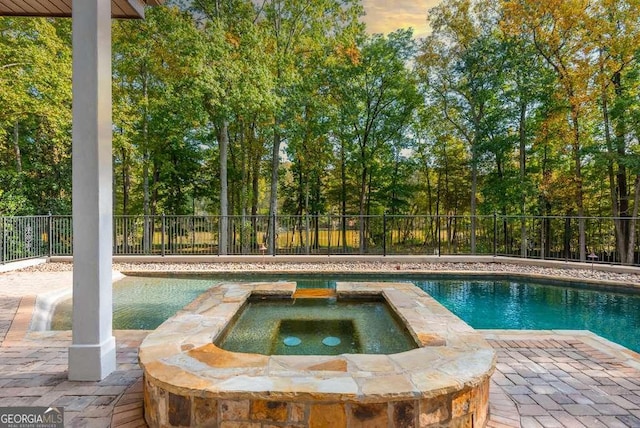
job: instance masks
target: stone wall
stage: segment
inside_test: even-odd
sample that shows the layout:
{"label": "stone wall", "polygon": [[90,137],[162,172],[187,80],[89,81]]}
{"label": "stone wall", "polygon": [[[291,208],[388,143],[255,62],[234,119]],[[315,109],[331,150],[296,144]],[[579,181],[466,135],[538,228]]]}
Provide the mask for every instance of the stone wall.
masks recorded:
{"label": "stone wall", "polygon": [[214,341],[251,295],[270,296],[292,296],[296,284],[270,283],[222,284],[212,288],[145,338],[140,348],[139,359],[145,375],[145,417],[150,427],[212,427],[235,428],[312,427],[367,427],[484,427],[487,420],[489,379],[495,368],[495,352],[484,338],[419,288],[407,283],[337,283],[338,299],[346,297],[382,296],[406,327],[419,346],[415,349],[394,354],[268,355],[227,351],[215,345]]}
{"label": "stone wall", "polygon": [[293,428],[312,427],[338,428],[343,427],[383,428],[394,427],[402,428],[419,427],[484,427],[488,419],[489,389],[489,377],[478,386],[431,398],[416,400],[391,401],[380,403],[290,401],[271,401],[259,399],[221,399],[177,395],[167,391],[145,378],[145,417],[150,427],[201,427],[246,428],[289,427]]}

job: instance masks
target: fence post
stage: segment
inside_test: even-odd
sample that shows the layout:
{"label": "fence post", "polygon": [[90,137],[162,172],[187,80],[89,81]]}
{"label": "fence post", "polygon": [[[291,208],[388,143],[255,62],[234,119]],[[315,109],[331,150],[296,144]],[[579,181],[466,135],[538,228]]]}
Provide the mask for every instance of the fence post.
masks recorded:
{"label": "fence post", "polygon": [[305,251],[306,255],[310,255],[310,223],[308,210],[305,214]]}
{"label": "fence post", "polygon": [[545,260],[545,251],[546,247],[545,236],[545,230],[547,219],[543,216],[541,217],[540,236],[540,256],[541,260]]}
{"label": "fence post", "polygon": [[[151,254],[151,250],[152,244],[150,244],[149,221],[149,217],[146,213],[143,216],[143,229],[142,240],[143,242],[142,251],[145,256]],[[153,235],[153,233],[150,234]],[[152,237],[151,240],[152,242]]]}
{"label": "fence post", "polygon": [[192,254],[194,254],[196,253],[195,248],[195,235],[196,231],[195,216],[195,212],[192,216],[192,225],[191,223],[192,229],[192,238],[191,240]]}
{"label": "fence post", "polygon": [[383,256],[385,256],[386,258],[387,252],[386,245],[387,241],[386,237],[387,231],[387,220],[386,213],[387,212],[383,213]]}
{"label": "fence post", "polygon": [[2,250],[0,253],[0,260],[1,264],[5,264],[5,260],[6,258],[5,254],[6,244],[6,226],[5,222],[6,220],[4,216],[0,217],[2,220],[2,232],[1,236],[2,240]]}
{"label": "fence post", "polygon": [[328,233],[328,238],[327,240],[328,244],[327,251],[327,255],[330,256],[331,254],[331,245],[332,225],[332,219],[331,214],[328,214],[328,221],[327,225]]}
{"label": "fence post", "polygon": [[436,224],[437,235],[438,245],[438,257],[442,256],[441,255],[441,216],[437,215],[436,218],[437,223]]}
{"label": "fence post", "polygon": [[[112,254],[118,254],[118,250],[117,237],[118,231],[117,216],[114,214],[112,217],[112,234],[111,238],[112,242]],[[126,235],[123,240],[123,242],[126,241]]]}
{"label": "fence post", "polygon": [[276,223],[277,218],[275,213],[273,213],[272,216],[272,228],[271,233],[272,239],[271,237],[272,245],[272,250],[273,248],[272,256],[276,257],[277,249],[277,239],[276,230],[278,229]]}
{"label": "fence post", "polygon": [[165,238],[166,228],[165,213],[162,213],[161,218],[161,256],[165,257]]}
{"label": "fence post", "polygon": [[498,256],[497,255],[497,214],[494,210],[493,219],[493,245],[493,249],[494,257]]}
{"label": "fence post", "polygon": [[50,211],[48,214],[48,236],[47,234],[48,242],[48,251],[49,257],[51,257],[53,252],[52,238],[53,234],[52,214]]}

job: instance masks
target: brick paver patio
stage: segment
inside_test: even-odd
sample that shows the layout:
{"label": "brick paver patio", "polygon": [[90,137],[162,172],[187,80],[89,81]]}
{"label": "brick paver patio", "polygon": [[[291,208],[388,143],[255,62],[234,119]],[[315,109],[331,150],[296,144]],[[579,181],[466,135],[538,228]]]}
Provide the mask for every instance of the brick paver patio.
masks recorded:
{"label": "brick paver patio", "polygon": [[[509,333],[491,335],[499,338],[489,340],[498,353],[497,369],[492,378],[493,385],[502,391],[516,405],[521,427],[640,427],[640,371],[619,358],[585,343],[580,334],[574,339],[561,335],[541,336],[531,331],[531,339],[526,339],[527,333],[520,334],[521,338],[517,340],[508,340]],[[491,426],[502,426],[498,423],[512,423],[502,420],[504,412],[494,412]]]}
{"label": "brick paver patio", "polygon": [[[484,333],[498,354],[497,368],[492,380],[490,401],[491,417],[488,428],[506,427],[640,427],[640,356],[583,332],[523,332],[491,330]],[[144,427],[141,370],[137,363],[137,347],[146,335],[145,331],[116,331],[118,369],[101,382],[72,382],[67,380],[67,349],[71,341],[70,332],[30,332],[28,327],[35,303],[35,297],[0,296],[0,407],[34,405],[64,407],[66,427]]]}

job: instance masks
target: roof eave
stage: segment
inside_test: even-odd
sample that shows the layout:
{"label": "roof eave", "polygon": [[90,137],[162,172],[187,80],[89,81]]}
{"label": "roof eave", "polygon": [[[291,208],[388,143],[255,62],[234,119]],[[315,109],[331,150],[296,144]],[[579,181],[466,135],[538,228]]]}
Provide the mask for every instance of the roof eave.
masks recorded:
{"label": "roof eave", "polygon": [[145,5],[143,1],[139,0],[127,0],[126,2],[130,7],[132,11],[137,15],[135,16],[128,15],[124,16],[118,16],[114,14],[112,8],[112,17],[121,19],[125,18],[130,19],[144,19],[145,15],[144,10]]}
{"label": "roof eave", "polygon": [[[54,7],[48,7],[45,5],[35,4],[44,10],[39,10],[32,5],[22,7],[19,3],[10,1],[3,5],[3,0],[0,0],[0,16],[50,17],[72,17],[70,2],[60,3],[56,3]],[[164,3],[164,0],[112,0],[112,17],[118,19],[143,19],[145,15],[145,5],[154,6],[158,6]]]}

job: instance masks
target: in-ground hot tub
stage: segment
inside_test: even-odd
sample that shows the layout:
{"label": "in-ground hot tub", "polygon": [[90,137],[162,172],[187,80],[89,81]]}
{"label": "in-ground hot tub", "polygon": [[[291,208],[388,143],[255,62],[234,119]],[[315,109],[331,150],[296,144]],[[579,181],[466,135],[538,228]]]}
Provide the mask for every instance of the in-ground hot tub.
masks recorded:
{"label": "in-ground hot tub", "polygon": [[266,355],[328,355],[351,354],[388,354],[404,352],[419,347],[405,325],[396,315],[383,298],[379,296],[355,299],[317,298],[287,298],[272,298],[256,297],[250,298],[235,318],[213,343],[226,351],[256,353]]}
{"label": "in-ground hot tub", "polygon": [[251,298],[290,299],[295,291],[295,283],[256,284],[224,284],[211,289],[148,336],[140,347],[140,361],[144,371],[145,418],[150,426],[257,426],[261,425],[327,427],[384,426],[408,427],[415,426],[484,426],[487,419],[490,376],[495,368],[495,352],[481,336],[417,287],[406,283],[337,283],[337,299],[383,298],[416,344],[417,348],[392,354],[347,353],[339,355],[268,355],[228,351],[214,344]]}

